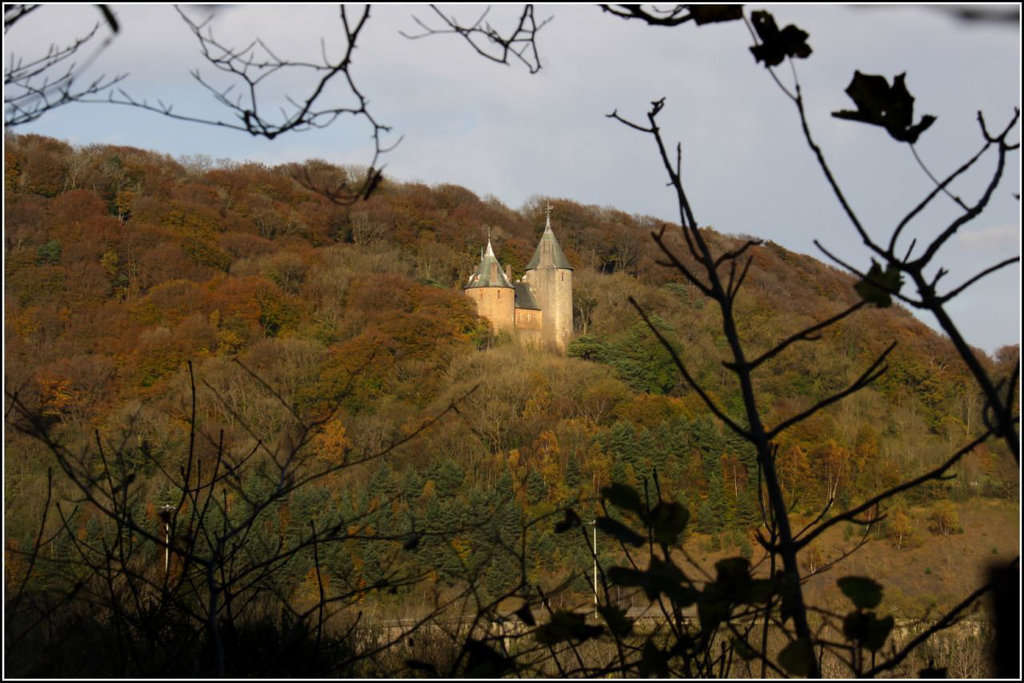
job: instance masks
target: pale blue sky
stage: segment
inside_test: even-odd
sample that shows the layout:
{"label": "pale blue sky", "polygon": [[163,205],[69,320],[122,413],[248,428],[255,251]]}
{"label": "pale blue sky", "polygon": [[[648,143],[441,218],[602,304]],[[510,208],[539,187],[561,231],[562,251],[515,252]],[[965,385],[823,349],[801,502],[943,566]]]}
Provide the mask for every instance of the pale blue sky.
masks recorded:
{"label": "pale blue sky", "polygon": [[[554,17],[540,32],[541,73],[488,63],[451,35],[410,41],[397,33],[417,31],[412,15],[430,18],[428,6],[374,5],[352,71],[375,116],[404,140],[386,159],[386,173],[397,180],[459,184],[517,209],[532,196],[560,197],[675,221],[679,218],[651,140],[605,117],[612,111],[640,120],[653,99],[667,98],[660,123],[667,138],[683,144],[684,176],[698,220],[723,232],[754,235],[823,259],[811,241],[816,238],[865,269],[870,264],[802,141],[794,107],[749,53],[750,37],[743,23],[665,29],[617,20],[592,6],[538,6],[537,18]],[[861,218],[874,234],[885,235],[931,186],[906,147],[891,141],[883,130],[830,117],[831,110],[854,108],[844,92],[855,70],[891,77],[905,71],[907,87],[916,98],[916,117],[931,113],[939,118],[918,144],[918,151],[938,176],[948,173],[982,146],[975,115],[983,109],[992,128],[1001,127],[1020,104],[1020,37],[1019,24],[964,23],[933,7],[753,6],[772,10],[781,26],[793,22],[808,32],[813,54],[796,65],[813,131]],[[171,121],[145,111],[96,104],[67,106],[15,131],[55,136],[75,144],[106,143],[131,145],[177,156],[197,154],[272,164],[316,157],[343,164],[368,162],[368,129],[345,119],[325,130],[288,134],[270,143],[242,133]],[[188,69],[215,76],[199,57],[195,41],[170,5],[113,5],[123,30],[89,67],[89,74],[129,73],[123,87],[135,97],[174,102],[176,111],[219,116],[209,95],[193,83]],[[292,5],[225,6],[214,19],[215,34],[239,45],[259,35],[279,55],[316,59],[322,36],[330,54],[338,51],[336,7]],[[1013,157],[1011,170],[985,216],[971,223],[942,255],[949,286],[1020,250],[1019,157]],[[972,343],[988,351],[1020,340],[1020,267],[983,280],[955,303],[952,312]],[[5,61],[14,53],[29,57],[100,19],[93,5],[52,5],[21,21],[5,38]],[[915,226],[921,239],[951,218],[951,202],[941,202]],[[965,200],[975,196],[983,180],[978,176],[959,189]],[[450,9],[464,19],[476,17],[483,7],[466,5]],[[497,24],[515,8],[496,7],[490,16]],[[279,89],[301,94],[301,84],[287,80]],[[792,72],[784,66],[778,76],[789,84]]]}

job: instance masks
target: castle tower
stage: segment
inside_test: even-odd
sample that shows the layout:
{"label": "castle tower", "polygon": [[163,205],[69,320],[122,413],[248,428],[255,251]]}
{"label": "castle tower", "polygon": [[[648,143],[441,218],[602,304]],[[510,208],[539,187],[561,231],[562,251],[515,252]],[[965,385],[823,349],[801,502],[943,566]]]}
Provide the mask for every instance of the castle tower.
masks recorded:
{"label": "castle tower", "polygon": [[527,283],[538,305],[543,312],[541,337],[544,345],[565,353],[573,332],[573,270],[565,256],[552,230],[550,218],[551,210],[550,204],[547,208],[546,227],[535,252],[524,273],[523,281]]}
{"label": "castle tower", "polygon": [[466,294],[476,303],[478,314],[490,321],[496,333],[504,332],[513,333],[515,326],[515,289],[502,270],[493,250],[489,237],[487,247],[476,270],[470,277],[464,289]]}

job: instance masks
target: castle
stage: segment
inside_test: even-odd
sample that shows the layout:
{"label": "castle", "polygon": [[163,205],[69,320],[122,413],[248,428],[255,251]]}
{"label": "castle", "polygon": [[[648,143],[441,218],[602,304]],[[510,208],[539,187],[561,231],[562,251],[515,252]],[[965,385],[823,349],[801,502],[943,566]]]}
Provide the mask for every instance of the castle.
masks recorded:
{"label": "castle", "polygon": [[526,344],[565,353],[573,331],[573,269],[569,264],[551,228],[551,207],[548,205],[545,230],[521,280],[512,284],[510,270],[503,270],[495,255],[489,238],[479,264],[464,288],[465,292],[476,304],[478,314],[488,320],[496,333],[507,332]]}

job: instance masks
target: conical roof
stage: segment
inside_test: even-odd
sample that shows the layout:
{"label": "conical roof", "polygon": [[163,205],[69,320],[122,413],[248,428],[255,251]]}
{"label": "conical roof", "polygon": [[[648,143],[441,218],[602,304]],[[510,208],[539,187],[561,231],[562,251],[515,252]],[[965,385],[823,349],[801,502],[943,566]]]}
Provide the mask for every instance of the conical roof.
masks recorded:
{"label": "conical roof", "polygon": [[525,270],[534,270],[540,268],[553,268],[573,270],[565,256],[551,228],[550,217],[550,209],[546,221],[546,227],[534,254]]}
{"label": "conical roof", "polygon": [[482,257],[479,265],[475,272],[471,275],[465,289],[480,287],[491,287],[514,288],[506,277],[494,253],[490,239],[488,239],[486,250]]}

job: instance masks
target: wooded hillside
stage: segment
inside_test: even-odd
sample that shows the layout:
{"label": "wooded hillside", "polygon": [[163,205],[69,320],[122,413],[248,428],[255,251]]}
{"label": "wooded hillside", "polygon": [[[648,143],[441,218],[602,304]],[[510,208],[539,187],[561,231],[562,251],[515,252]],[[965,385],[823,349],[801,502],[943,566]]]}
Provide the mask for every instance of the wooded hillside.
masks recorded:
{"label": "wooded hillside", "polygon": [[[287,458],[298,459],[290,477],[325,472],[255,512],[266,547],[304,547],[274,568],[275,591],[300,601],[320,589],[361,600],[425,601],[422,581],[442,592],[472,576],[485,594],[498,595],[517,580],[521,550],[531,582],[552,590],[573,577],[578,591],[590,559],[586,545],[557,542],[550,517],[572,502],[592,512],[599,489],[616,481],[642,488],[656,471],[661,492],[690,509],[692,531],[750,556],[752,531],[760,522],[756,465],[749,450],[707,413],[681,380],[673,360],[626,299],[632,295],[725,408],[738,407],[739,391],[721,364],[724,336],[699,293],[662,265],[648,236],[661,222],[562,198],[537,198],[517,211],[460,187],[383,181],[367,200],[343,207],[306,188],[296,178],[357,179],[363,170],[312,163],[279,167],[169,157],[128,147],[75,147],[39,136],[7,136],[5,143],[5,388],[68,453],[94,454],[97,444],[119,455],[116,467],[89,454],[80,464],[98,478],[118,470],[134,520],[159,532],[158,508],[181,497],[172,480],[190,453],[194,377],[196,462],[236,470],[224,483],[225,508],[255,500]],[[983,403],[950,345],[903,309],[863,309],[813,342],[793,345],[760,380],[770,419],[783,420],[852,382],[882,349],[897,341],[880,381],[780,436],[778,464],[783,484],[798,512],[815,516],[832,497],[839,508],[939,464],[981,424]],[[519,277],[544,226],[544,205],[551,201],[553,229],[574,269],[576,337],[565,358],[519,347],[510,338],[493,338],[461,290],[490,232],[498,257]],[[768,242],[758,247],[739,302],[740,333],[755,352],[858,301],[849,275]],[[28,568],[23,558],[38,537],[52,446],[15,428],[9,408],[5,442],[6,563],[9,586],[19,584]],[[948,499],[1018,496],[1016,466],[1003,445],[992,441],[964,458],[956,478],[910,490],[904,504],[930,506],[940,519]],[[55,481],[52,498],[63,502],[65,517],[49,516],[51,554],[87,554],[62,525],[95,550],[110,531],[66,482]],[[909,518],[894,516],[876,533],[897,547],[958,527],[905,528]],[[331,547],[314,577],[314,551],[305,546],[310,526],[347,529],[349,540]],[[1011,372],[1018,349],[1009,347],[986,361],[997,371]],[[51,581],[73,583],[81,568],[71,561]],[[707,240],[725,247],[740,240],[708,227]],[[153,546],[145,559],[159,569],[163,552]],[[380,598],[365,598],[369,586],[392,588]]]}

